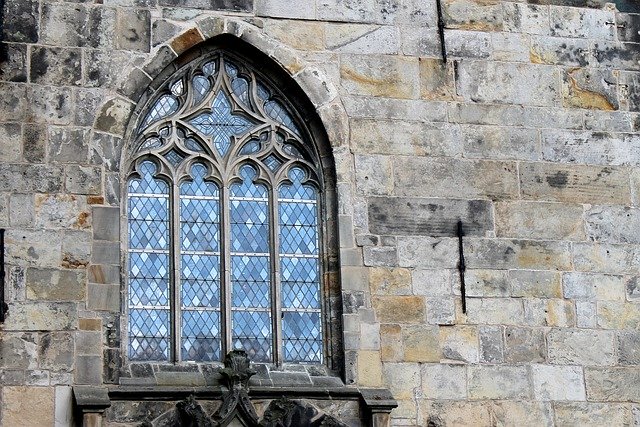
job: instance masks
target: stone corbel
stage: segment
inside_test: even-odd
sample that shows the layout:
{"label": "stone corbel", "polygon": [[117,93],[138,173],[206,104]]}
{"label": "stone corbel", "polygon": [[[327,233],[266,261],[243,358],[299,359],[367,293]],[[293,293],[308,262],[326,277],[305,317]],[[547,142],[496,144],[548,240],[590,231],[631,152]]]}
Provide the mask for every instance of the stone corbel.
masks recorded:
{"label": "stone corbel", "polygon": [[390,426],[390,412],[399,405],[393,397],[388,389],[360,389],[361,396],[369,413],[369,425],[372,427],[386,427]]}
{"label": "stone corbel", "polygon": [[103,418],[104,412],[111,404],[108,394],[108,390],[106,387],[83,385],[75,385],[73,389],[74,400],[78,415],[81,417],[81,423],[82,427],[102,427],[103,423]]}

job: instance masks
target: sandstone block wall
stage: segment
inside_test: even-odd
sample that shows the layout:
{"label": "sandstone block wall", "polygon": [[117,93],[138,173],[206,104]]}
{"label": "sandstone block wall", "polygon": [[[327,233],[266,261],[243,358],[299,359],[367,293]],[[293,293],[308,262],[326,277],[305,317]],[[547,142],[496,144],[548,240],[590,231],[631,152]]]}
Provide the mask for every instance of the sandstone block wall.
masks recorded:
{"label": "sandstone block wall", "polygon": [[[332,143],[337,170],[346,385],[389,388],[400,405],[392,413],[393,426],[509,425],[640,425],[640,8],[635,1],[573,0],[441,0],[447,63],[442,61],[436,0],[105,0],[99,1],[5,0],[2,38],[6,56],[0,67],[0,227],[7,228],[5,292],[10,314],[0,330],[0,422],[4,425],[70,425],[72,385],[114,383],[121,364],[121,170],[127,125],[140,95],[161,70],[187,49],[220,33],[232,34],[264,51],[293,76],[316,106]],[[455,225],[460,218],[464,224],[467,312],[462,312]],[[188,383],[205,379],[176,375]]]}

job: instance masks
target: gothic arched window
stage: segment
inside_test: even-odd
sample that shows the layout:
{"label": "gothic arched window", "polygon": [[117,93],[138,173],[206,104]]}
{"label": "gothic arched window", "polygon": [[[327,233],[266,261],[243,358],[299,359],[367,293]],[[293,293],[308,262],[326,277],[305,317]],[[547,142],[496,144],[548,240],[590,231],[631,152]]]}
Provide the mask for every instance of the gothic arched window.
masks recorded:
{"label": "gothic arched window", "polygon": [[331,322],[323,318],[323,205],[320,196],[324,190],[320,155],[310,140],[310,132],[298,111],[288,102],[279,86],[241,59],[222,50],[198,58],[174,72],[149,99],[139,118],[127,167],[127,213],[128,229],[127,274],[127,354],[130,361],[221,361],[227,351],[238,348],[246,350],[253,362],[323,362],[326,353],[325,326]]}

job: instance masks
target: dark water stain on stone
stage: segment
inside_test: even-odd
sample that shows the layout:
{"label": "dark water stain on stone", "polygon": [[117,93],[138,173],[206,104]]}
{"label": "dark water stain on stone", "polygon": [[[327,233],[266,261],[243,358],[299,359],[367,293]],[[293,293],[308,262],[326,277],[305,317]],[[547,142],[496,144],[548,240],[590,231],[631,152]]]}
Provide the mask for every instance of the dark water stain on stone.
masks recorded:
{"label": "dark water stain on stone", "polygon": [[554,174],[547,177],[546,180],[548,184],[552,187],[557,188],[562,188],[566,187],[568,180],[568,172],[559,171]]}

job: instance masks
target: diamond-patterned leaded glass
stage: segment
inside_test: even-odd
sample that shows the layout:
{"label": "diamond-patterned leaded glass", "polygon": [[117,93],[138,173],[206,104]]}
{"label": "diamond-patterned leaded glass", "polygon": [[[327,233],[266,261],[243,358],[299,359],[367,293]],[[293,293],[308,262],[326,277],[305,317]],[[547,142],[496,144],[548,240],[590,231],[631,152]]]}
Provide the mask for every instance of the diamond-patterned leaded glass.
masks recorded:
{"label": "diamond-patterned leaded glass", "polygon": [[184,65],[161,84],[140,116],[133,157],[128,163],[131,176],[127,182],[128,252],[128,356],[131,361],[218,362],[233,348],[244,348],[254,362],[289,362],[322,363],[323,347],[320,247],[318,196],[320,170],[316,151],[301,131],[308,128],[281,91],[257,70],[220,52]]}
{"label": "diamond-patterned leaded glass", "polygon": [[208,169],[202,164],[194,164],[191,168],[192,180],[183,182],[180,186],[181,261],[180,261],[182,328],[181,345],[181,360],[200,361],[219,361],[221,352],[220,343],[220,252],[219,189],[215,183],[205,181]]}
{"label": "diamond-patterned leaded glass", "polygon": [[129,310],[129,358],[133,360],[168,360],[169,304],[169,263],[168,184],[154,177],[156,170],[155,164],[146,160],[139,167],[140,178],[130,179],[128,189],[129,263],[129,296],[128,300]]}
{"label": "diamond-patterned leaded glass", "polygon": [[301,168],[294,168],[288,173],[292,184],[282,184],[279,189],[280,270],[281,290],[281,301],[283,313],[282,334],[285,361],[300,362],[320,362],[322,353],[322,338],[320,316],[319,249],[318,243],[317,198],[315,189],[311,186],[303,184],[305,173]]}

